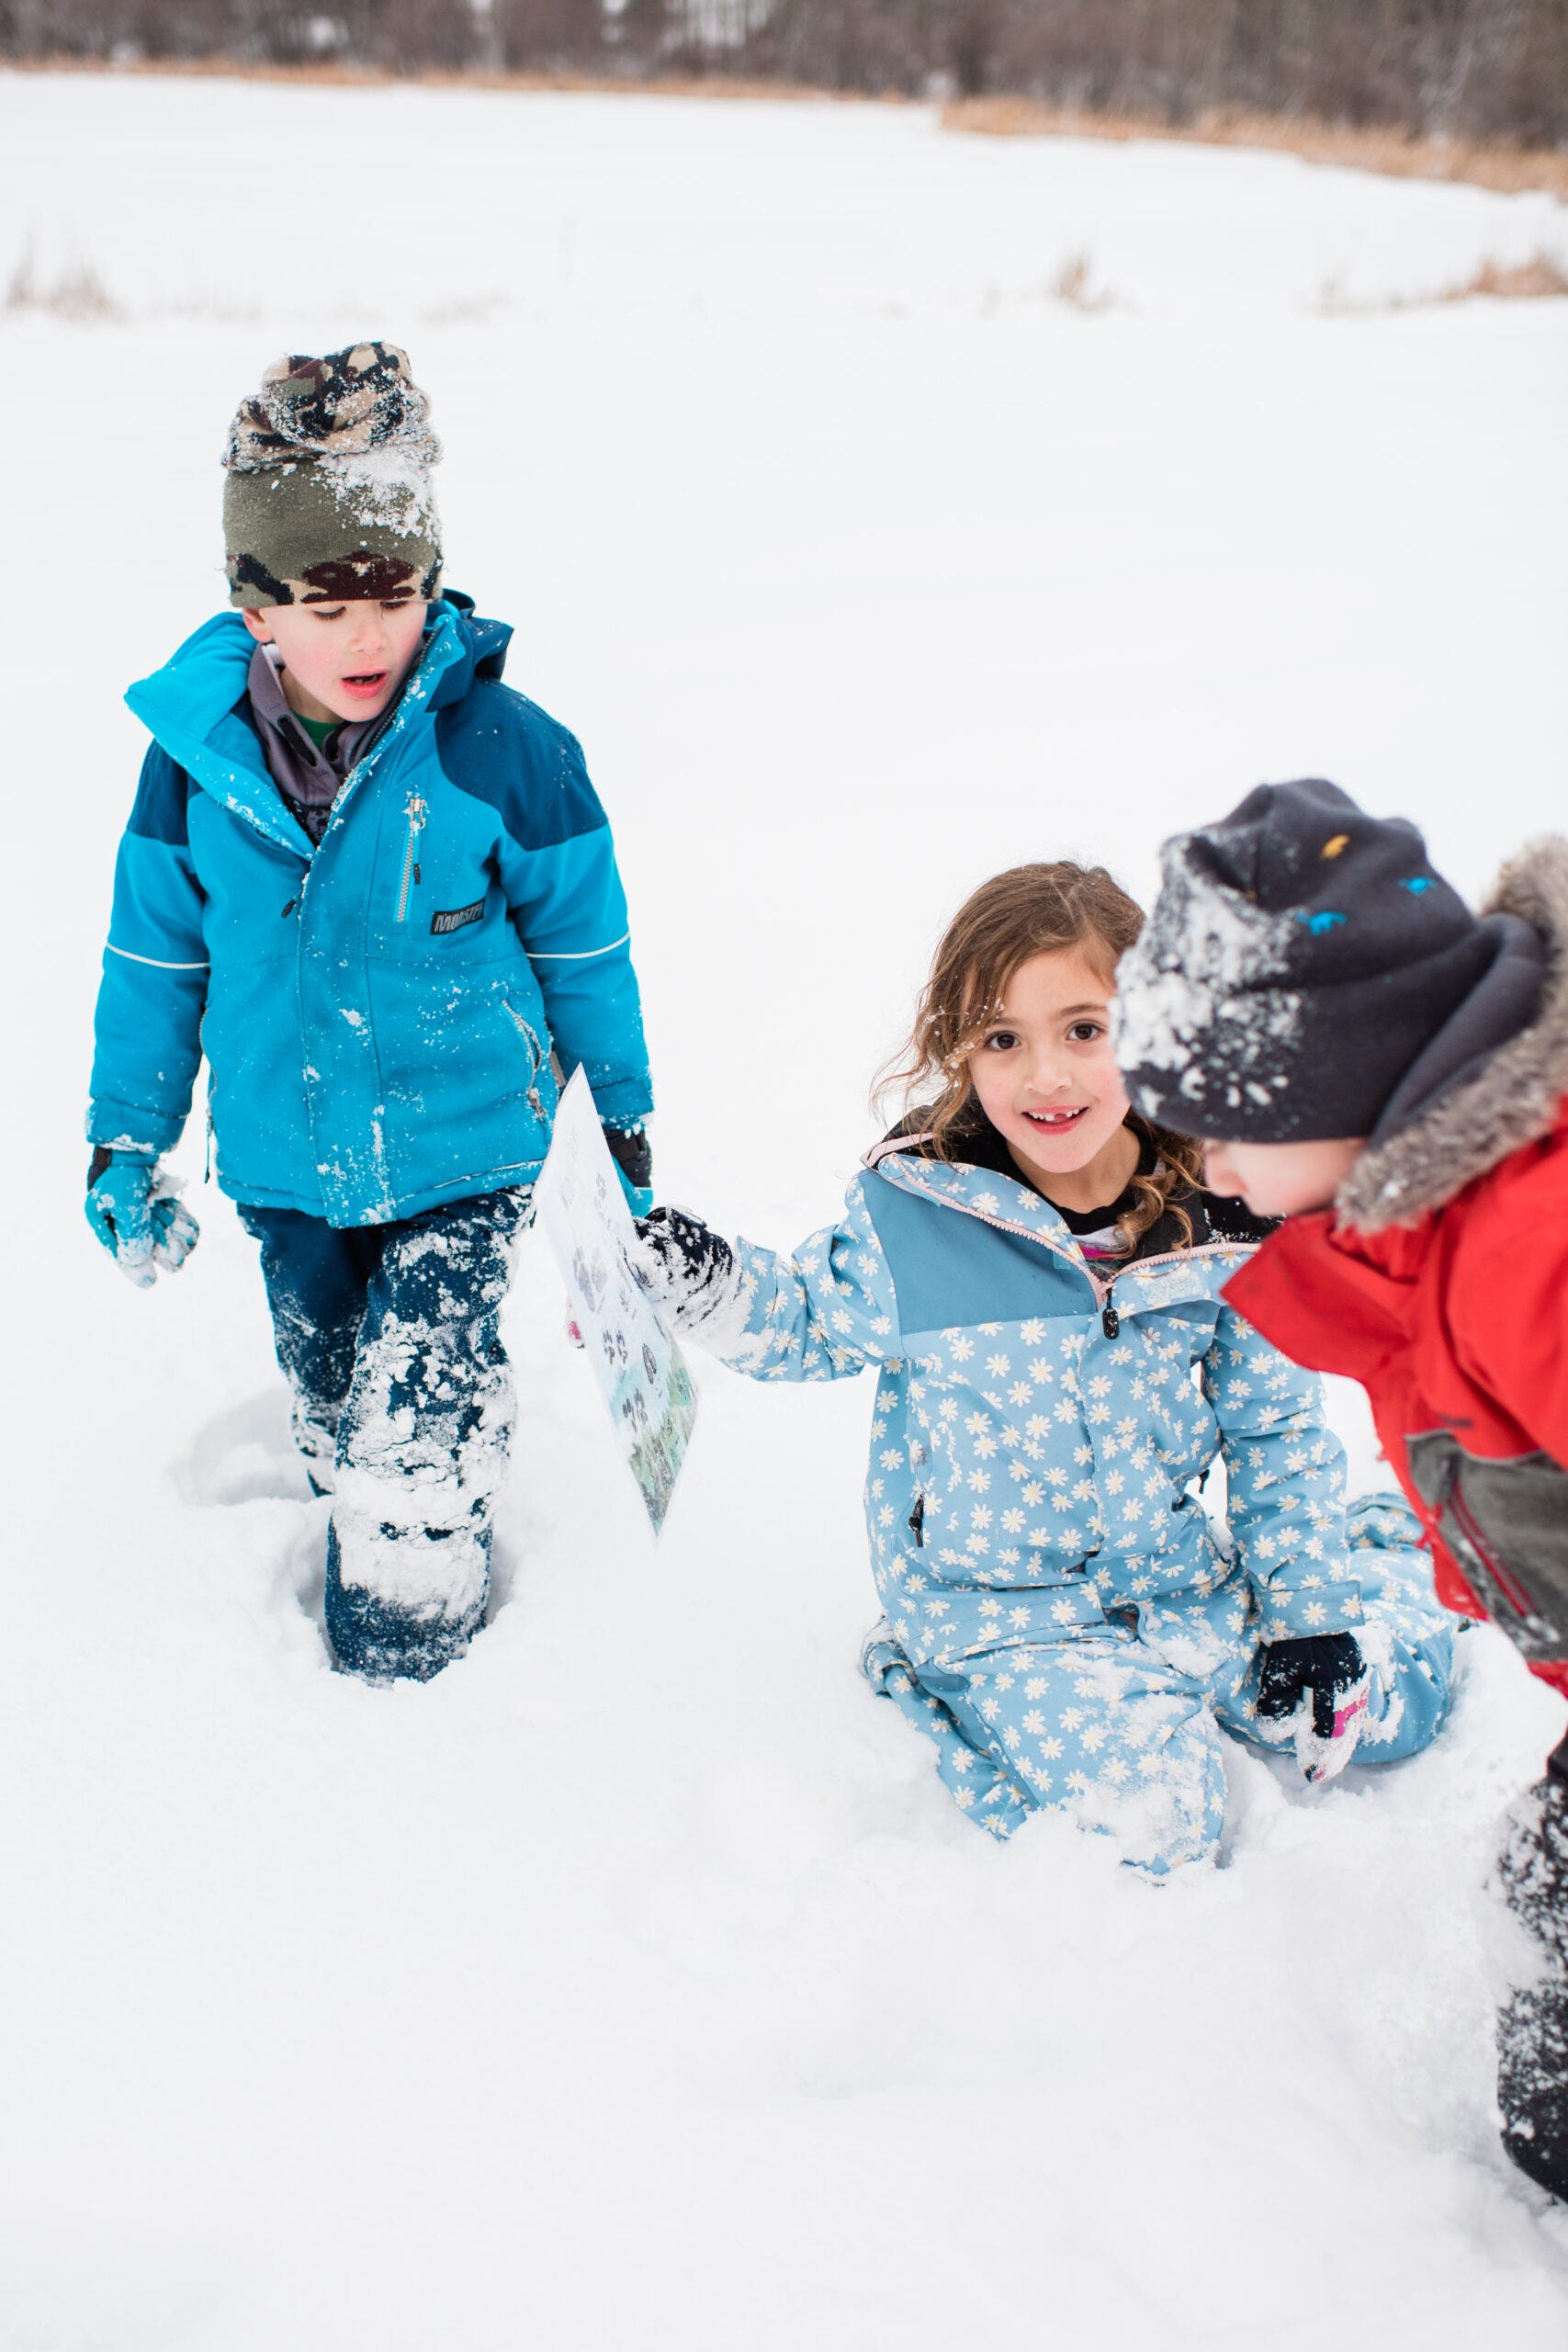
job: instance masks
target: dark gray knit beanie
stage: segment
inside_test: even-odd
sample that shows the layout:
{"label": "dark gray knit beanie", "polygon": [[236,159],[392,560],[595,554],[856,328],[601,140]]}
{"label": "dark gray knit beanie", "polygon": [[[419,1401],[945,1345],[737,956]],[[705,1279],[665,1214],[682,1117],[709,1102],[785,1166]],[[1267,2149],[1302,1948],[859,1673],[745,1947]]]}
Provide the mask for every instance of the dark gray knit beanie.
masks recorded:
{"label": "dark gray knit beanie", "polygon": [[318,356],[288,355],[266,369],[258,393],[243,403],[231,426],[225,455],[224,531],[231,605],[248,607],[438,595],[442,556],[430,469],[442,454],[428,424],[428,401],[412,380],[406,355],[395,345],[376,342]]}
{"label": "dark gray knit beanie", "polygon": [[1150,1119],[1197,1137],[1275,1143],[1373,1136],[1391,1113],[1411,1116],[1530,1020],[1540,999],[1544,953],[1532,927],[1507,914],[1478,919],[1430,865],[1420,831],[1408,820],[1373,819],[1333,784],[1315,779],[1257,786],[1223,822],[1176,837],[1164,846],[1162,885],[1149,923],[1118,966],[1114,1023],[1117,1056],[1134,1104]]}

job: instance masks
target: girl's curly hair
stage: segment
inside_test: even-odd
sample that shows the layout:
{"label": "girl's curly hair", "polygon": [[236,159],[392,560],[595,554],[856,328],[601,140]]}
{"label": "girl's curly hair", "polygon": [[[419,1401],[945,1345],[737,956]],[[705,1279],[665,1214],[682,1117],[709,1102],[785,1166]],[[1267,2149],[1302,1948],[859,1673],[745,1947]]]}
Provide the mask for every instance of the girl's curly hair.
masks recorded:
{"label": "girl's curly hair", "polygon": [[[885,1072],[880,1089],[900,1089],[908,1103],[937,1086],[936,1099],[919,1114],[919,1131],[928,1149],[944,1160],[959,1158],[965,1126],[972,1131],[979,1110],[971,1078],[971,1057],[1019,967],[1038,954],[1082,946],[1111,989],[1117,962],[1138,936],[1145,920],[1143,910],[1103,867],[1059,861],[1015,867],[992,878],[974,892],[947,926],[921,994],[909,1040]],[[1169,1210],[1179,1219],[1184,1247],[1192,1240],[1192,1227],[1178,1195],[1201,1185],[1201,1154],[1198,1145],[1129,1111],[1126,1125],[1156,1148],[1156,1165],[1134,1176],[1135,1208],[1122,1223],[1130,1247]]]}

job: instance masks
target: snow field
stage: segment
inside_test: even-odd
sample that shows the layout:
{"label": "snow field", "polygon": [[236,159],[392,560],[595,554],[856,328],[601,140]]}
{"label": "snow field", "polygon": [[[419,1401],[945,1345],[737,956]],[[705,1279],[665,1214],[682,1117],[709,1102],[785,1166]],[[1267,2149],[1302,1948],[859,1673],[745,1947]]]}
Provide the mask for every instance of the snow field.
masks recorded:
{"label": "snow field", "polygon": [[[711,1369],[688,1473],[657,1555],[615,1464],[542,1250],[525,1244],[508,1326],[525,1408],[486,1635],[433,1686],[371,1692],[327,1671],[318,1625],[324,1519],[290,1456],[253,1250],[201,1171],[199,1119],[180,1153],[204,1238],[183,1275],[143,1298],[118,1281],[82,1223],[80,1115],[111,865],[141,741],[118,695],[221,601],[218,454],[233,403],[275,353],[382,334],[405,343],[434,404],[451,581],[518,625],[509,674],[581,733],[621,844],[655,1061],[660,1188],[727,1227],[786,1244],[827,1219],[867,1138],[866,1080],[900,1036],[935,933],[973,880],[1028,855],[1091,854],[1146,890],[1162,832],[1221,810],[1258,777],[1318,772],[1427,824],[1435,856],[1471,889],[1529,832],[1562,822],[1562,302],[1322,314],[1325,283],[1365,301],[1432,290],[1566,239],[1554,206],[1177,146],[955,140],[919,110],[0,76],[0,283],[30,245],[38,282],[87,261],[121,314],[98,326],[6,312],[11,1048],[22,1133],[12,1227],[4,1883],[4,2352],[675,2346],[875,2352],[912,2337],[1287,2351],[1356,2331],[1387,2352],[1550,2351],[1568,2329],[1568,2225],[1505,2167],[1489,2116],[1489,1916],[1477,1895],[1506,1797],[1533,1776],[1562,1712],[1490,1633],[1472,1633],[1454,1724],[1427,1757],[1307,1796],[1285,1768],[1236,1753],[1224,1868],[1154,1893],[1052,1821],[996,1850],[951,1808],[919,1740],[863,1691],[854,1663],[872,1604],[858,1500],[870,1391],[763,1392]],[[1076,252],[1121,306],[1088,316],[1047,292]],[[1357,1400],[1337,1398],[1363,1481],[1373,1467]]]}

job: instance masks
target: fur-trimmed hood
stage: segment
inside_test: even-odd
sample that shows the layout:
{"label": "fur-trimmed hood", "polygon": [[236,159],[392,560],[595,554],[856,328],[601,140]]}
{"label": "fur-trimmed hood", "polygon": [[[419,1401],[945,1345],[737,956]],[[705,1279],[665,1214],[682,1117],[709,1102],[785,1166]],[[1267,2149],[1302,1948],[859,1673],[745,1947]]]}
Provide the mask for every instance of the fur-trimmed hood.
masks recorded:
{"label": "fur-trimmed hood", "polygon": [[1440,1206],[1517,1150],[1549,1132],[1557,1122],[1568,1087],[1568,838],[1550,835],[1529,845],[1505,866],[1482,913],[1511,915],[1530,925],[1545,944],[1546,966],[1543,991],[1535,1019],[1495,1051],[1477,1073],[1453,1087],[1361,1154],[1334,1203],[1341,1222],[1364,1233],[1408,1223]]}

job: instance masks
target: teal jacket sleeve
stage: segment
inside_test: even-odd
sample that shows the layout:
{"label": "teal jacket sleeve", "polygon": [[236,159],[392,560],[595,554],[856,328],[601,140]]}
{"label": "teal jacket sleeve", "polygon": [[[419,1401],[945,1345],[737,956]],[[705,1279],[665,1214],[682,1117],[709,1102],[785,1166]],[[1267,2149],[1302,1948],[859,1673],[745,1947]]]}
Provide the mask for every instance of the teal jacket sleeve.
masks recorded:
{"label": "teal jacket sleeve", "polygon": [[137,1144],[162,1151],[175,1143],[186,1121],[201,1054],[200,1027],[207,994],[209,966],[203,928],[204,897],[191,861],[186,825],[187,778],[162,749],[153,744],[144,759],[135,803],[118,854],[111,918],[96,1007],[87,1136],[95,1145]]}
{"label": "teal jacket sleeve", "polygon": [[897,1355],[897,1307],[889,1264],[863,1198],[863,1179],[850,1187],[841,1222],[811,1237],[791,1257],[777,1254],[741,1239],[734,1244],[747,1313],[742,1335],[716,1349],[724,1360],[757,1379],[793,1382],[841,1378]]}
{"label": "teal jacket sleeve", "polygon": [[1350,1567],[1345,1531],[1345,1459],[1343,1448],[1326,1423],[1322,1382],[1276,1351],[1235,1309],[1222,1303],[1215,1335],[1201,1365],[1201,1385],[1218,1422],[1227,1480],[1228,1518],[1242,1566],[1262,1608],[1261,1636],[1270,1641],[1353,1630],[1362,1618],[1359,1584]]}

